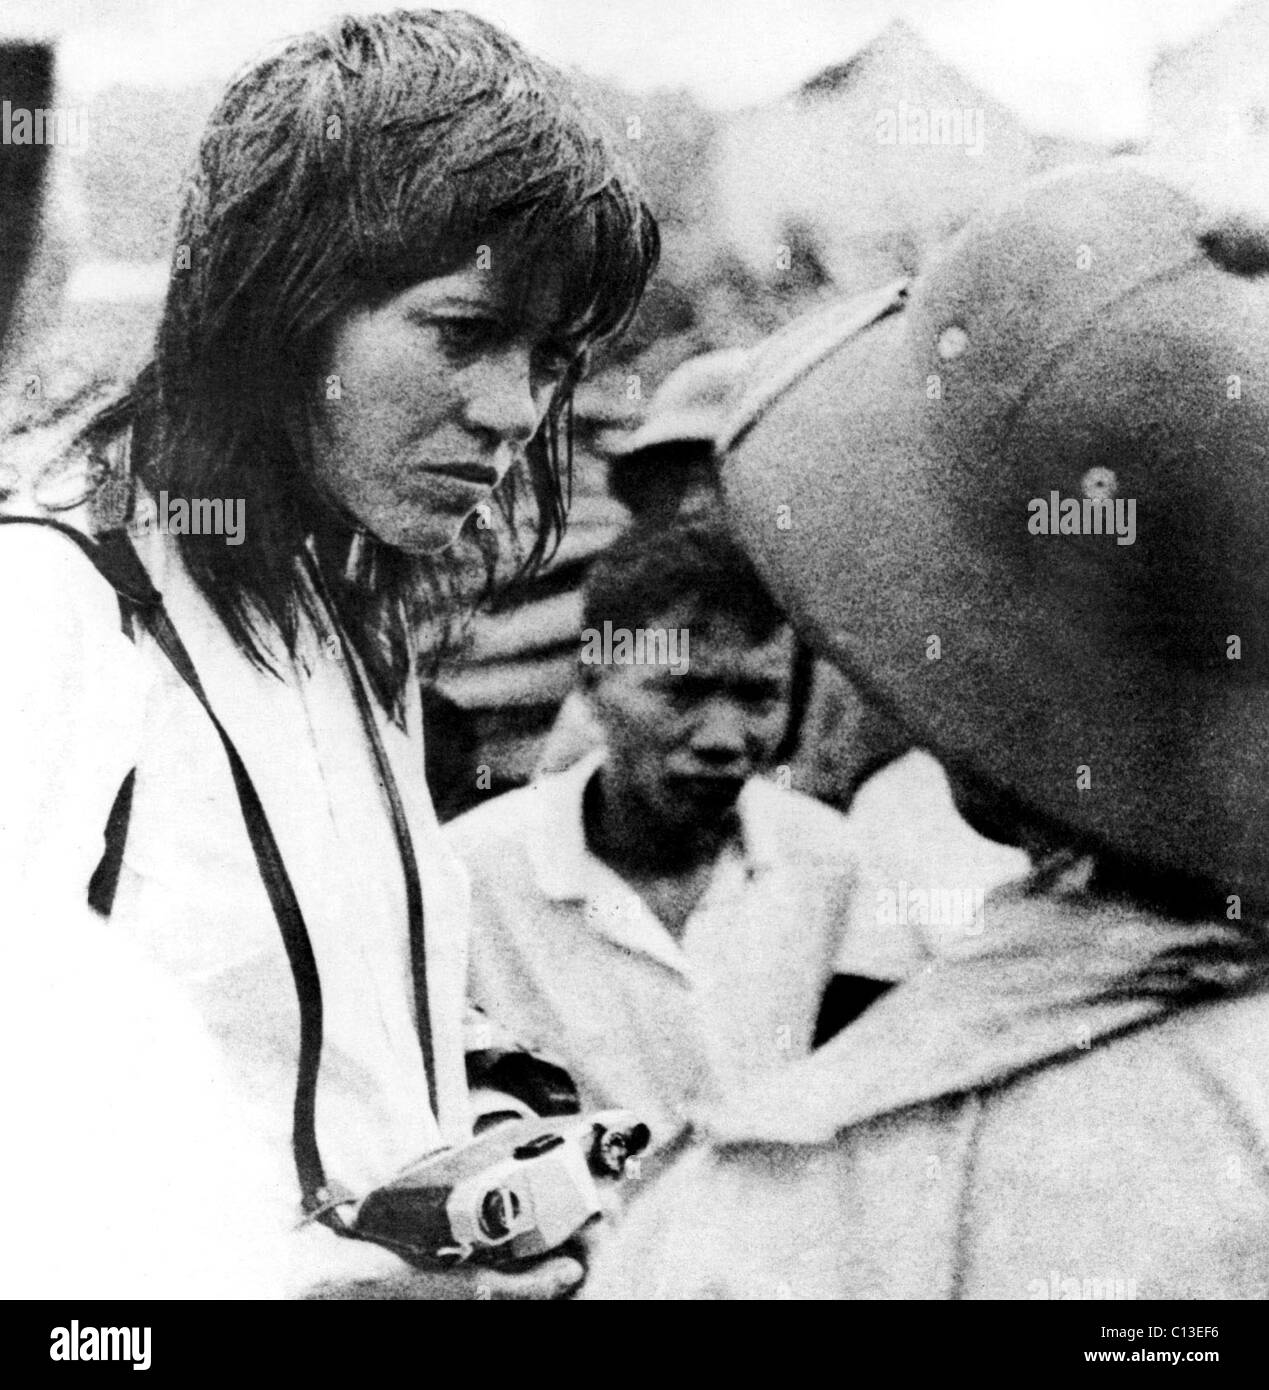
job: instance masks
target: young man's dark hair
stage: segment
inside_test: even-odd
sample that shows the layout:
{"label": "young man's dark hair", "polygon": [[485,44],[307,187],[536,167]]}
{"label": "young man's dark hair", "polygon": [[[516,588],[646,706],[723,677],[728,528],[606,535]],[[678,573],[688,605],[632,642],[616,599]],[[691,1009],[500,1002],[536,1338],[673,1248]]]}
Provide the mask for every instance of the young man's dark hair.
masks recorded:
{"label": "young man's dark hair", "polygon": [[605,621],[615,627],[636,628],[685,601],[703,610],[736,617],[757,643],[767,640],[786,620],[744,552],[730,536],[720,515],[710,510],[664,525],[637,522],[594,562],[586,582],[583,604],[583,628],[600,628]]}

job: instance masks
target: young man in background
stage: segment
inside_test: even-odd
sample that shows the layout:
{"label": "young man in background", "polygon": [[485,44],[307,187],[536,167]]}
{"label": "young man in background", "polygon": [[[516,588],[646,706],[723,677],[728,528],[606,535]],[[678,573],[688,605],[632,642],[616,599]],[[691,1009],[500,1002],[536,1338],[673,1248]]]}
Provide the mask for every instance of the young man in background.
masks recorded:
{"label": "young man in background", "polygon": [[584,1108],[620,1105],[634,1110],[652,1129],[654,1147],[672,1137],[695,1102],[728,1094],[736,1084],[808,1053],[825,988],[841,958],[843,929],[856,885],[856,863],[844,816],[766,777],[788,722],[793,635],[742,553],[708,513],[663,526],[636,525],[594,564],[585,593],[581,690],[602,733],[602,745],[573,766],[471,811],[446,828],[473,881],[472,999],[531,1049],[553,1053],[577,1081]]}

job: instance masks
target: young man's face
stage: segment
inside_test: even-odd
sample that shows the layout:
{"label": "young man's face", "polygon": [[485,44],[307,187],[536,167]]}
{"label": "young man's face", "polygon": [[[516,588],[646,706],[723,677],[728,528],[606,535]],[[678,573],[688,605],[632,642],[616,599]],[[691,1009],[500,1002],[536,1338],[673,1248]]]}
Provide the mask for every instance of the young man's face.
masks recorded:
{"label": "young man's face", "polygon": [[793,650],[792,630],[783,626],[767,640],[756,639],[732,616],[698,611],[684,603],[649,619],[646,628],[684,629],[689,636],[687,671],[676,675],[667,665],[589,666],[588,697],[607,738],[608,762],[604,777],[605,795],[630,798],[644,817],[669,828],[706,829],[721,822],[733,806],[745,781],[768,768],[788,722]]}

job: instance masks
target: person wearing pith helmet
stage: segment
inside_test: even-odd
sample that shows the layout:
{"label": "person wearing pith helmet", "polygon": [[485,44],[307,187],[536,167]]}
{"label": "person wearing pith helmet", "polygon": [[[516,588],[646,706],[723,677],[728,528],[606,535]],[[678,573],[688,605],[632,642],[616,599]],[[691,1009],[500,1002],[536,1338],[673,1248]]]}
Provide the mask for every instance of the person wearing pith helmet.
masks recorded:
{"label": "person wearing pith helmet", "polygon": [[730,413],[750,359],[747,349],[720,349],[688,359],[671,373],[650,399],[646,418],[638,428],[623,432],[610,432],[600,443],[608,457],[607,482],[609,492],[635,515],[667,520],[684,505],[692,506],[713,493],[715,480],[713,470],[715,437]]}
{"label": "person wearing pith helmet", "polygon": [[941,760],[975,823],[1030,850],[1034,874],[989,896],[978,938],[884,996],[831,1045],[700,1119],[697,1142],[637,1207],[598,1271],[591,1297],[1048,1298],[1267,1298],[1269,1289],[1269,953],[1269,552],[1262,540],[1269,523],[1269,227],[1221,218],[1143,167],[1125,163],[1054,173],[969,225],[916,282],[810,319],[769,347],[726,434],[722,479],[737,531],[800,630]]}
{"label": "person wearing pith helmet", "polygon": [[[606,490],[630,512],[632,520],[655,526],[670,526],[679,516],[708,514],[718,495],[713,442],[733,408],[751,356],[745,349],[721,349],[691,358],[672,371],[650,399],[644,419],[637,428],[604,432],[597,443],[607,459]],[[553,725],[541,745],[533,773],[534,778],[564,771],[603,743],[603,734],[581,689],[574,689],[563,699]]]}

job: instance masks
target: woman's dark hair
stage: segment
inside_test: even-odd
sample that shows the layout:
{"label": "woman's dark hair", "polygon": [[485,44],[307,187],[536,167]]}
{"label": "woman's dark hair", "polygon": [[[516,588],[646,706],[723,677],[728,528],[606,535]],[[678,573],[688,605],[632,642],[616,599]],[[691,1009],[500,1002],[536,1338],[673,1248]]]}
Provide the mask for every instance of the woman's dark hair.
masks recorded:
{"label": "woman's dark hair", "polygon": [[[494,239],[515,252],[512,279],[528,286],[544,266],[564,267],[565,302],[557,332],[578,348],[578,364],[552,403],[523,469],[514,470],[499,492],[505,531],[517,528],[517,506],[533,505],[523,569],[533,568],[557,544],[564,520],[561,444],[571,465],[571,394],[584,352],[627,326],[658,256],[657,225],[605,131],[578,105],[566,80],[496,28],[462,11],[419,11],[340,19],[323,31],[297,38],[235,79],[208,121],[177,225],[176,254],[153,357],[124,400],[97,419],[89,445],[127,437],[130,471],[148,486],[180,497],[243,498],[249,523],[240,546],[209,536],[179,536],[185,565],[240,647],[264,668],[274,667],[265,634],[273,626],[293,653],[306,591],[296,565],[312,536],[327,588],[387,707],[397,710],[409,676],[409,631],[452,601],[456,564],[420,560],[364,536],[362,583],[343,573],[357,523],[317,494],[307,465],[311,423],[321,404],[332,330],[351,309],[376,305],[417,282],[475,263],[478,247]],[[486,582],[494,572],[487,538],[472,531],[484,548]]]}

